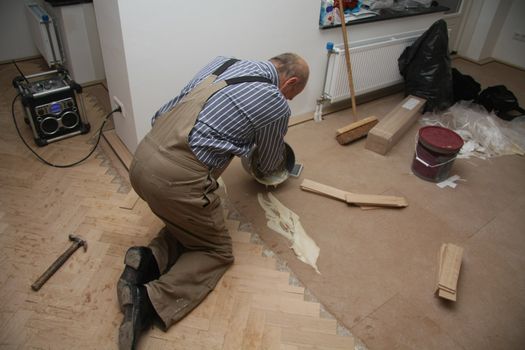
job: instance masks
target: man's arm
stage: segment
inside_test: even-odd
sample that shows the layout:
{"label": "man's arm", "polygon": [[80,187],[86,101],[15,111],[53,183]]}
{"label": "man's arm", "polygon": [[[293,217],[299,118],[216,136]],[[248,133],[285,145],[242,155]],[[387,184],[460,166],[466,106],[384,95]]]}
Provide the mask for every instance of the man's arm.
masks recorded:
{"label": "man's arm", "polygon": [[258,162],[257,166],[257,170],[267,176],[273,172],[281,169],[284,159],[284,151],[285,147],[284,142],[284,137],[287,131],[289,117],[282,117],[267,125],[257,131],[255,137],[255,142],[257,146],[257,158]]}

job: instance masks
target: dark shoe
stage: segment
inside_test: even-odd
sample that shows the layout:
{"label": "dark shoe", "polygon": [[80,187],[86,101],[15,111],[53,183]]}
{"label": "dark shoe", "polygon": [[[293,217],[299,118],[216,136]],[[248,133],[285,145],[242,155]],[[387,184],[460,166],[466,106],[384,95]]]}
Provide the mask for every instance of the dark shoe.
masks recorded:
{"label": "dark shoe", "polygon": [[119,329],[119,350],[134,350],[142,332],[153,324],[155,317],[158,317],[150,301],[146,288],[142,285],[127,285],[122,288],[122,293],[124,305],[124,318]]}
{"label": "dark shoe", "polygon": [[123,299],[123,288],[128,285],[140,285],[145,284],[160,277],[160,274],[158,266],[154,256],[150,248],[146,247],[130,247],[127,252],[124,260],[125,268],[119,279],[117,286],[117,296],[122,313],[124,304]]}

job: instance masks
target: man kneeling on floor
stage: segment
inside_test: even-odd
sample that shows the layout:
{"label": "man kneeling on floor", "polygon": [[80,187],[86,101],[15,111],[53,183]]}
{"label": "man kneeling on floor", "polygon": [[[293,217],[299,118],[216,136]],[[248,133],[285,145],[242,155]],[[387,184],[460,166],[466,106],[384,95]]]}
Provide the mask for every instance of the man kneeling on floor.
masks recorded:
{"label": "man kneeling on floor", "polygon": [[291,111],[286,100],[291,100],[303,90],[308,80],[309,70],[307,63],[297,54],[285,53],[266,61],[250,61],[218,57],[201,70],[189,83],[178,96],[163,106],[153,117],[153,127],[139,144],[130,167],[130,180],[135,191],[164,223],[164,227],[147,247],[132,247],[126,252],[124,269],[117,286],[117,295],[124,318],[119,330],[119,349],[134,349],[141,332],[157,321],[164,330],[180,320],[199,304],[214,287],[233,261],[231,238],[225,224],[219,196],[215,193],[219,186],[217,180],[234,156],[244,156],[256,145],[258,152],[258,171],[265,175],[283,168],[284,140]]}

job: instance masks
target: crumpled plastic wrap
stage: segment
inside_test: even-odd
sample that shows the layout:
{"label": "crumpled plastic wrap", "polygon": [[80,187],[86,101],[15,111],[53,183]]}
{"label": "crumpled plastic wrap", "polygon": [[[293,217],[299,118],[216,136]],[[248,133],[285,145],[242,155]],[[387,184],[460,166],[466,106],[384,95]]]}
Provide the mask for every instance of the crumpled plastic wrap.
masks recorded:
{"label": "crumpled plastic wrap", "polygon": [[516,118],[511,121],[504,121],[499,118],[492,112],[488,112],[481,106],[468,101],[461,101],[451,106],[447,111],[440,113],[426,112],[419,121],[424,125],[437,125],[448,128],[454,131],[462,137],[465,143],[458,155],[458,158],[468,158],[472,156],[484,159],[494,157],[514,154],[525,155],[525,116]]}

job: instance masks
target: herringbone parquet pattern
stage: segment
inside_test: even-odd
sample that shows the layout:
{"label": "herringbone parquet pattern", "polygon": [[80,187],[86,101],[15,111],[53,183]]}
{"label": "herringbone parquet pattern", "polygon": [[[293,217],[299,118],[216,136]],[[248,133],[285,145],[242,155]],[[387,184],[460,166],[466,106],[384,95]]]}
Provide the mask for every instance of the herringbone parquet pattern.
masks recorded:
{"label": "herringbone parquet pattern", "polygon": [[[129,184],[107,146],[102,144],[92,157],[79,166],[66,169],[52,168],[35,159],[18,138],[11,117],[11,102],[16,93],[10,82],[18,74],[12,64],[0,65],[0,260],[0,349],[113,349],[117,347],[117,330],[122,318],[117,306],[115,286],[122,269],[123,256],[129,245],[146,245],[161,227],[161,223],[151,213],[145,203],[139,200],[134,203]],[[141,338],[139,349],[354,349],[353,337],[339,328],[336,320],[327,315],[316,301],[305,297],[305,289],[293,282],[293,277],[257,239],[255,234],[241,230],[233,208],[225,208],[233,238],[236,262],[205,301],[186,318],[166,332],[153,327]],[[93,145],[95,132],[104,113],[93,98],[85,96],[93,132],[36,149],[38,153],[50,161],[64,164],[80,159]],[[70,244],[67,235],[71,233],[79,234],[89,242],[87,251],[78,250],[54,276],[36,293],[29,286]],[[24,137],[33,145],[29,129],[23,122],[21,105],[17,103],[15,111]],[[19,63],[25,75],[47,69],[32,61]]]}

